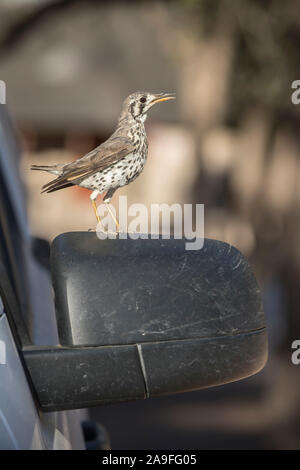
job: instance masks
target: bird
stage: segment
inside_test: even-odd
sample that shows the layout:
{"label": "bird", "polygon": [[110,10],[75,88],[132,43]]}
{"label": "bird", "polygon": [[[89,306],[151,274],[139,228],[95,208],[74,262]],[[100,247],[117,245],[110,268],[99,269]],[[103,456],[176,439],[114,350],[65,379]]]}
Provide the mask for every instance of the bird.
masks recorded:
{"label": "bird", "polygon": [[42,193],[51,193],[58,190],[76,185],[91,190],[90,198],[97,221],[102,228],[101,219],[97,211],[96,199],[101,194],[105,193],[103,200],[119,231],[120,226],[109,205],[111,199],[118,188],[128,185],[138,177],[143,170],[148,156],[148,142],[144,124],[149,110],[155,104],[176,98],[175,93],[162,93],[136,92],[131,94],[124,100],[115,131],[108,139],[79,159],[66,164],[42,165],[32,165],[30,169],[45,171],[58,176],[42,187]]}

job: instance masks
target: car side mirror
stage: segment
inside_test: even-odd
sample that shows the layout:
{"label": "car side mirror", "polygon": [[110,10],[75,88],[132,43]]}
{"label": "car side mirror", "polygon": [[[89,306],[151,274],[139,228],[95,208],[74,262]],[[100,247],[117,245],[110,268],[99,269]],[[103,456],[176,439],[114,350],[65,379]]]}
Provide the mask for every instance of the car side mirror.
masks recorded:
{"label": "car side mirror", "polygon": [[238,250],[224,242],[205,239],[203,247],[200,251],[185,251],[185,240],[169,239],[115,239],[99,240],[94,233],[84,232],[60,234],[54,241],[51,248],[51,264],[60,346],[44,348],[30,346],[23,348],[24,357],[40,403],[45,411],[85,407],[200,389],[239,380],[256,373],[265,365],[267,357],[267,335],[260,293],[254,276],[247,261]]}

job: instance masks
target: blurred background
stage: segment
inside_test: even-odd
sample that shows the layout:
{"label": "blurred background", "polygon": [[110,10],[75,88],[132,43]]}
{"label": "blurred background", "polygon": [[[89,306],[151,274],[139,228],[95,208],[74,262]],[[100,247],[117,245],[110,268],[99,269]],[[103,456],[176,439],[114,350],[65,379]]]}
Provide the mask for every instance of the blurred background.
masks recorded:
{"label": "blurred background", "polygon": [[262,290],[270,338],[270,357],[267,367],[259,374],[247,380],[214,389],[141,402],[103,407],[91,411],[92,415],[108,429],[113,449],[265,449],[300,449],[300,368],[291,364],[291,342],[300,338],[300,133],[300,107],[291,103],[292,82],[300,78],[300,13],[298,0],[179,0],[175,1],[17,0],[2,0],[0,4],[0,79],[6,81],[8,106],[15,122],[23,150],[22,173],[27,190],[29,220],[34,235],[51,240],[61,232],[90,229],[95,223],[88,190],[74,188],[47,195],[40,195],[40,187],[51,179],[47,174],[29,171],[30,165],[68,162],[81,156],[109,137],[115,126],[122,101],[129,93],[140,90],[159,92],[176,91],[177,101],[157,106],[151,111],[146,124],[150,146],[148,161],[144,172],[134,183],[117,192],[112,201],[117,208],[119,195],[126,194],[130,203],[205,203],[205,236],[226,241],[238,247],[250,261]]}

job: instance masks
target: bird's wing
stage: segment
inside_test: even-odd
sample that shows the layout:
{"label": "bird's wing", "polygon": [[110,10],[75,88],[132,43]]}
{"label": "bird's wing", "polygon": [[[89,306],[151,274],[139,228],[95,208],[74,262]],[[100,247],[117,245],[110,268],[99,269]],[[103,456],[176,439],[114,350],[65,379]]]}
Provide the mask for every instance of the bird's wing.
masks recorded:
{"label": "bird's wing", "polygon": [[57,178],[42,187],[42,192],[52,192],[74,184],[78,184],[96,172],[102,171],[121,160],[134,151],[134,147],[130,141],[124,137],[115,137],[108,140],[81,158],[64,166],[63,169],[63,173]]}

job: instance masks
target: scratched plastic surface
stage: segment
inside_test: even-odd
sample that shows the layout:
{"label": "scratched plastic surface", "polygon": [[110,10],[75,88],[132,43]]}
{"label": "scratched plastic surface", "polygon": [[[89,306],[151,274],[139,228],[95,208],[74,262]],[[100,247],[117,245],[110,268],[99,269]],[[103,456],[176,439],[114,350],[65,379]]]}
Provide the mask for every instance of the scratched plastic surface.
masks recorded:
{"label": "scratched plastic surface", "polygon": [[59,236],[52,245],[51,263],[60,340],[63,347],[37,348],[33,346],[24,350],[24,356],[42,408],[46,411],[94,406],[210,387],[242,379],[259,371],[267,361],[267,336],[259,291],[255,279],[247,261],[236,249],[223,242],[205,240],[203,249],[198,251],[185,251],[185,240],[98,240],[94,233],[67,233]]}
{"label": "scratched plastic surface", "polygon": [[56,307],[61,343],[65,345],[98,345],[129,344],[141,342],[222,336],[254,331],[265,327],[264,316],[258,286],[248,263],[239,251],[226,243],[206,239],[203,248],[198,251],[185,251],[185,240],[99,240],[94,233],[66,233],[57,237],[52,246],[52,270],[56,301]]}

